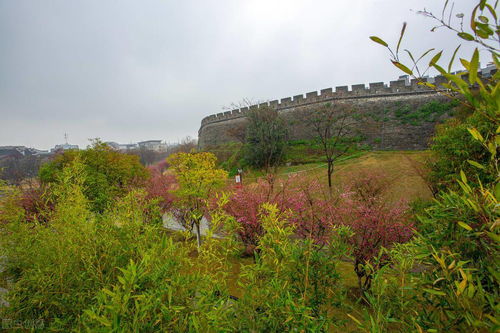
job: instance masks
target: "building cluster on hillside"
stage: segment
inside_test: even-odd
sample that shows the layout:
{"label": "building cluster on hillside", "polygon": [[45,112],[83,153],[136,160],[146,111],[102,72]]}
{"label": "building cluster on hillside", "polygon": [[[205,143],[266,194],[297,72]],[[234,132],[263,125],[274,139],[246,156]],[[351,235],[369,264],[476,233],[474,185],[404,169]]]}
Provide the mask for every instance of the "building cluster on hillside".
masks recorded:
{"label": "building cluster on hillside", "polygon": [[10,158],[20,158],[28,156],[45,156],[50,154],[51,153],[47,150],[41,150],[33,148],[31,148],[23,146],[0,146],[0,161],[1,159]]}
{"label": "building cluster on hillside", "polygon": [[168,148],[168,144],[167,144],[161,140],[149,140],[143,141],[137,143],[123,144],[116,143],[111,141],[105,142],[107,145],[116,150],[122,151],[139,150],[147,150],[159,152],[165,152]]}
{"label": "building cluster on hillside", "polygon": [[[0,146],[0,159],[9,158],[20,158],[28,156],[46,156],[54,154],[58,152],[70,150],[79,150],[79,146],[71,144],[67,143],[58,144],[49,150],[44,150],[23,146]],[[168,145],[160,140],[149,140],[141,142],[126,144],[121,144],[114,142],[104,142],[115,150],[123,151],[144,150],[159,152],[164,152],[168,150]]]}

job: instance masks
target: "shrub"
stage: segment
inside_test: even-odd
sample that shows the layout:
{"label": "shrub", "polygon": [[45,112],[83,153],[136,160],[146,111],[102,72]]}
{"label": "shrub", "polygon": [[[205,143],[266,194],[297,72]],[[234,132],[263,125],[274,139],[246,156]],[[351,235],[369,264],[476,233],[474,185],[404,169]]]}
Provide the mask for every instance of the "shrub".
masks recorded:
{"label": "shrub", "polygon": [[296,233],[299,237],[311,239],[318,244],[325,245],[329,237],[329,232],[333,224],[332,206],[321,198],[321,187],[318,182],[306,180],[300,177],[294,177],[284,180],[271,178],[265,179],[259,179],[256,184],[236,188],[225,208],[226,212],[235,218],[240,227],[237,232],[246,249],[246,254],[252,254],[257,247],[260,239],[264,232],[260,218],[261,206],[266,203],[275,204],[279,211],[287,215],[288,220],[294,225]]}
{"label": "shrub", "polygon": [[[256,264],[243,267],[240,283],[244,286],[244,294],[237,304],[234,320],[236,331],[274,332],[295,330],[314,331],[327,331],[332,324],[332,318],[328,316],[325,305],[331,303],[333,295],[328,293],[325,287],[336,288],[339,278],[336,268],[336,261],[325,251],[321,251],[309,240],[305,242],[292,237],[294,232],[292,224],[286,221],[285,217],[275,205],[264,204],[261,218],[263,227],[265,232],[260,241]],[[335,254],[341,256],[341,251]]]}
{"label": "shrub", "polygon": [[277,111],[269,107],[263,107],[255,110],[251,110],[248,115],[248,125],[246,129],[246,136],[244,148],[244,155],[246,163],[251,166],[258,168],[262,168],[269,170],[279,165],[283,159],[286,146],[287,129],[283,120],[279,115]]}
{"label": "shrub", "polygon": [[159,171],[155,169],[150,170],[150,177],[146,182],[145,189],[147,194],[145,199],[153,200],[157,200],[157,201],[162,213],[168,212],[172,206],[174,199],[174,195],[170,192],[175,189],[176,183],[175,176],[170,173],[164,173]]}
{"label": "shrub", "polygon": [[198,248],[201,244],[200,224],[205,214],[206,216],[210,196],[212,195],[225,184],[227,177],[227,172],[216,167],[217,161],[215,154],[205,152],[198,153],[179,153],[171,155],[167,160],[171,167],[174,173],[178,183],[178,187],[171,191],[178,198],[175,202],[174,213],[178,220],[186,229],[191,230],[195,229],[197,238]]}
{"label": "shrub", "polygon": [[365,291],[370,289],[373,273],[389,262],[387,254],[380,252],[384,249],[390,249],[394,244],[407,242],[413,235],[413,224],[408,221],[407,206],[403,201],[390,203],[382,196],[387,187],[387,180],[377,173],[372,175],[366,173],[359,174],[341,195],[341,201],[337,209],[339,222],[350,227],[354,234],[349,238],[349,243],[352,247],[352,253],[354,257],[354,269],[357,275],[360,290]]}
{"label": "shrub", "polygon": [[7,296],[11,307],[5,309],[6,318],[20,321],[42,319],[50,323],[48,329],[65,331],[74,327],[83,310],[93,303],[97,292],[104,286],[116,279],[118,272],[117,267],[124,267],[130,259],[138,261],[143,251],[157,243],[161,237],[158,227],[143,224],[143,211],[139,204],[132,204],[136,193],[131,193],[122,204],[102,215],[95,215],[90,209],[90,204],[82,190],[86,178],[85,165],[77,158],[63,169],[52,189],[55,205],[47,224],[40,224],[36,220],[30,224],[25,223],[24,217],[21,213],[17,219],[10,219],[1,229],[0,247],[6,259],[5,268],[13,283]]}
{"label": "shrub", "polygon": [[477,176],[470,180],[477,185],[479,180],[483,183],[491,182],[496,176],[486,169],[479,169],[470,164],[469,160],[476,161],[477,163],[484,164],[488,162],[490,158],[490,154],[480,143],[471,136],[468,130],[470,128],[476,128],[484,137],[488,137],[488,133],[493,133],[496,129],[496,124],[480,113],[475,113],[462,121],[454,118],[439,126],[436,135],[432,140],[431,149],[433,153],[434,157],[430,164],[431,171],[430,178],[437,188],[441,190],[456,186],[457,176],[461,170],[468,174],[474,174]]}
{"label": "shrub", "polygon": [[148,176],[147,170],[141,165],[137,156],[124,154],[113,150],[107,145],[96,140],[89,149],[78,151],[70,150],[56,156],[53,161],[47,163],[42,166],[39,174],[42,184],[55,183],[65,167],[69,165],[78,157],[85,168],[85,179],[83,182],[83,191],[91,206],[91,210],[95,212],[103,212],[115,197],[121,197],[125,195],[131,187],[137,187],[143,185]]}

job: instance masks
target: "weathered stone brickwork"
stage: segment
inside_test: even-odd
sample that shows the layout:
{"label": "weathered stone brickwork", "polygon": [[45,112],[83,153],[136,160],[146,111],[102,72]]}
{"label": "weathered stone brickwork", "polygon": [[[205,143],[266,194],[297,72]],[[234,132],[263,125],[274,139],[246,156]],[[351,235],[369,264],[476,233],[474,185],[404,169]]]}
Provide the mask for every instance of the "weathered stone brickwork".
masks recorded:
{"label": "weathered stone brickwork", "polygon": [[[403,110],[413,112],[432,101],[449,102],[449,99],[438,92],[417,84],[416,79],[409,82],[401,80],[391,82],[387,85],[382,82],[372,83],[367,87],[363,84],[353,85],[350,91],[347,86],[336,87],[334,92],[331,88],[296,96],[254,105],[250,109],[266,106],[270,106],[278,110],[288,121],[290,139],[310,139],[314,137],[314,133],[303,120],[310,112],[326,103],[346,103],[363,116],[357,121],[356,129],[362,138],[362,142],[369,145],[378,150],[403,150],[426,149],[434,132],[435,124],[447,117],[447,113],[430,119],[419,119],[409,122],[398,117]],[[199,145],[202,149],[236,140],[230,135],[229,130],[246,122],[246,118],[249,108],[242,108],[208,116],[203,119],[199,131]],[[444,77],[440,76],[433,78],[434,83],[446,82]]]}

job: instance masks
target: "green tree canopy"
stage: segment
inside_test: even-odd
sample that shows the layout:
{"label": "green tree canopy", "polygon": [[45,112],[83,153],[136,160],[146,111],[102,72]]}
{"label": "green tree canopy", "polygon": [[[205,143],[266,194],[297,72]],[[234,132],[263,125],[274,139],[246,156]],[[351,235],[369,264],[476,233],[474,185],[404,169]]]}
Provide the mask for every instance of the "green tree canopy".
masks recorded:
{"label": "green tree canopy", "polygon": [[56,182],[61,176],[64,168],[69,165],[77,158],[79,158],[84,168],[85,178],[83,184],[83,192],[90,203],[92,211],[102,212],[114,198],[124,196],[131,187],[142,184],[148,178],[148,171],[141,165],[137,156],[124,154],[113,150],[107,145],[96,139],[88,149],[79,151],[73,150],[66,151],[61,154],[56,156],[52,161],[42,165],[39,175],[40,179],[43,184],[48,184]]}

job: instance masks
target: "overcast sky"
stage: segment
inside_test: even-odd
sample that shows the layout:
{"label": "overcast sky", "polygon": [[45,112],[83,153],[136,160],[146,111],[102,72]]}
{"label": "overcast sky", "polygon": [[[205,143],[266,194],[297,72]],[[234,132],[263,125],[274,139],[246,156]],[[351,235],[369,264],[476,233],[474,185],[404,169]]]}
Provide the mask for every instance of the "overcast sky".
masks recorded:
{"label": "overcast sky", "polygon": [[[196,137],[201,119],[245,98],[256,100],[271,100],[336,86],[394,80],[401,74],[390,62],[386,50],[367,39],[371,35],[378,35],[393,45],[397,40],[402,23],[409,22],[404,47],[417,52],[435,46],[450,54],[459,42],[449,31],[429,32],[434,22],[414,12],[425,7],[439,13],[443,2],[438,0],[351,0],[347,1],[237,0],[217,1],[119,0],[0,0],[0,145],[23,145],[45,149],[64,142],[64,133],[68,133],[69,142],[85,147],[91,138],[127,143],[150,139],[160,139],[173,142],[187,136]],[[455,7],[467,11],[475,1],[456,1]],[[470,49],[464,49],[465,56],[470,56]]]}

